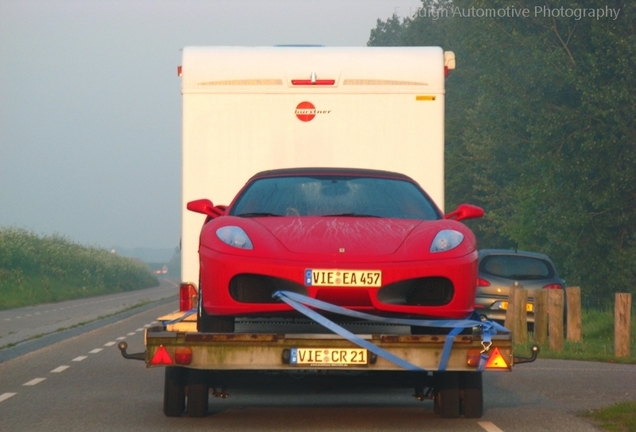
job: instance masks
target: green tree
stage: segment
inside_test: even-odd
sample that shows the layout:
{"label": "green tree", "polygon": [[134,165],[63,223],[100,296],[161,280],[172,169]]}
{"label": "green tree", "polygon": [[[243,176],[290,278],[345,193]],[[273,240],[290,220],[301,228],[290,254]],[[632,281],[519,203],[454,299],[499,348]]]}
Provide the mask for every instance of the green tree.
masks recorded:
{"label": "green tree", "polygon": [[[581,285],[588,302],[610,302],[615,291],[636,292],[636,193],[636,6],[615,2],[600,7],[593,1],[551,1],[548,6],[558,15],[535,13],[535,4],[524,0],[513,1],[457,0],[452,2],[423,1],[423,7],[453,8],[444,18],[433,19],[430,14],[418,13],[405,23],[399,35],[400,43],[406,45],[440,45],[456,52],[458,68],[449,78],[447,88],[446,163],[448,208],[465,200],[486,208],[486,217],[474,227],[482,247],[511,246],[548,253],[571,284]],[[501,10],[512,7],[530,12],[526,18],[461,16],[476,10]],[[598,9],[620,8],[618,19],[568,16],[561,11],[589,11]]]}

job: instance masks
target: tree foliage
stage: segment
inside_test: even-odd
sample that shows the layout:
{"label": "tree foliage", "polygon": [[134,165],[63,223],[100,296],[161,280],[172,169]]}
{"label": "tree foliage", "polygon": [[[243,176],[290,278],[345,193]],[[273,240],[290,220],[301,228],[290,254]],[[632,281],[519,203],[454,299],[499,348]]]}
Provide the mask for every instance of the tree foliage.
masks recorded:
{"label": "tree foliage", "polygon": [[[546,253],[552,257],[570,285],[581,285],[587,303],[606,303],[612,301],[614,292],[636,292],[636,71],[636,5],[610,0],[601,6],[590,0],[573,1],[557,0],[546,3],[546,9],[535,10],[536,3],[528,1],[467,0],[445,1],[424,0],[420,11],[397,27],[391,23],[392,45],[439,45],[456,53],[458,67],[447,81],[447,140],[446,161],[448,209],[465,200],[486,208],[486,217],[474,227],[482,247],[517,247]],[[502,10],[529,10],[528,16],[477,17],[475,11]],[[574,14],[601,10],[619,10],[618,16],[582,17]],[[431,11],[444,11],[447,15],[434,17]],[[369,45],[378,45],[383,39],[369,40]],[[388,22],[378,24],[378,28],[387,28]]]}

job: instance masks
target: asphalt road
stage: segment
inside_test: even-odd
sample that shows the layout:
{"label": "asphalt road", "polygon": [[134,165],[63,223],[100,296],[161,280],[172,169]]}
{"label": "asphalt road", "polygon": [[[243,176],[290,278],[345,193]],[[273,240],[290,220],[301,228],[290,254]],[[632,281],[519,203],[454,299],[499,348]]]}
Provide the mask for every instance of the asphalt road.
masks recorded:
{"label": "asphalt road", "polygon": [[140,305],[146,305],[162,300],[167,301],[175,298],[178,294],[177,283],[168,279],[161,279],[159,286],[142,290],[89,298],[0,311],[0,363],[7,360],[47,345],[84,332],[121,318],[122,311],[132,311],[129,315],[137,312],[141,309]]}
{"label": "asphalt road", "polygon": [[162,414],[163,369],[146,369],[143,362],[123,359],[115,345],[119,340],[127,340],[131,352],[143,351],[143,331],[155,318],[176,308],[176,299],[112,318],[95,328],[0,363],[0,431],[196,431],[200,430],[241,431],[407,431],[416,430],[439,431],[593,431],[598,430],[577,414],[624,400],[636,400],[636,366],[611,364],[546,360],[517,366],[512,373],[485,373],[485,416],[481,419],[441,419],[433,414],[431,401],[417,402],[409,389],[378,389],[340,385],[336,380],[324,385],[307,385],[301,380],[285,385],[265,387],[255,383],[237,388],[228,387],[228,399],[210,398],[210,415],[204,418],[167,418]]}

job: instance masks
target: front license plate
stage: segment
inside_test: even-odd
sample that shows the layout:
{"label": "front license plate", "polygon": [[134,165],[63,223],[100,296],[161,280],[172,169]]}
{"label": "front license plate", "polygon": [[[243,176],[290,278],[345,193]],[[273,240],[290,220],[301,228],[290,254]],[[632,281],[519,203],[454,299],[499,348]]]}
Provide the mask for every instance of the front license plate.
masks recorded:
{"label": "front license plate", "polygon": [[366,349],[346,349],[324,348],[291,348],[290,365],[299,365],[319,367],[329,366],[332,367],[338,367],[356,365],[368,365],[368,353]]}
{"label": "front license plate", "polygon": [[[533,310],[533,304],[531,303],[527,303],[526,306],[526,311],[528,312],[532,312]],[[508,302],[502,302],[502,308],[505,310],[507,310],[508,306]]]}
{"label": "front license plate", "polygon": [[305,286],[334,286],[357,287],[380,287],[382,283],[382,272],[379,270],[352,270],[330,269],[305,269]]}

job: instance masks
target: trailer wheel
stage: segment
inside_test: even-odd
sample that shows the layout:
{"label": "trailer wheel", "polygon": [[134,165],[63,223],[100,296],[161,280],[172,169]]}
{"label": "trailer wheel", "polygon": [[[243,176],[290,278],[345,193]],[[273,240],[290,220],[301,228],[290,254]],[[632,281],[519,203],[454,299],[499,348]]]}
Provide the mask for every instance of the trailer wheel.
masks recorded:
{"label": "trailer wheel", "polygon": [[456,372],[443,372],[436,374],[436,387],[434,399],[434,412],[444,418],[458,418],[460,415],[460,403],[459,380],[459,374]]}
{"label": "trailer wheel", "polygon": [[205,417],[208,411],[209,395],[209,387],[206,378],[205,372],[193,369],[191,369],[188,374],[187,405],[187,412],[190,417]]}
{"label": "trailer wheel", "polygon": [[197,331],[203,333],[233,333],[235,328],[235,322],[234,317],[216,316],[208,315],[202,305],[202,289],[200,288],[199,292],[197,310]]}
{"label": "trailer wheel", "polygon": [[165,367],[164,392],[163,411],[166,417],[178,417],[183,414],[185,407],[185,369],[180,367]]}
{"label": "trailer wheel", "polygon": [[460,385],[461,389],[460,393],[461,399],[461,413],[467,418],[481,418],[483,415],[483,389],[482,372],[462,372],[460,378]]}

